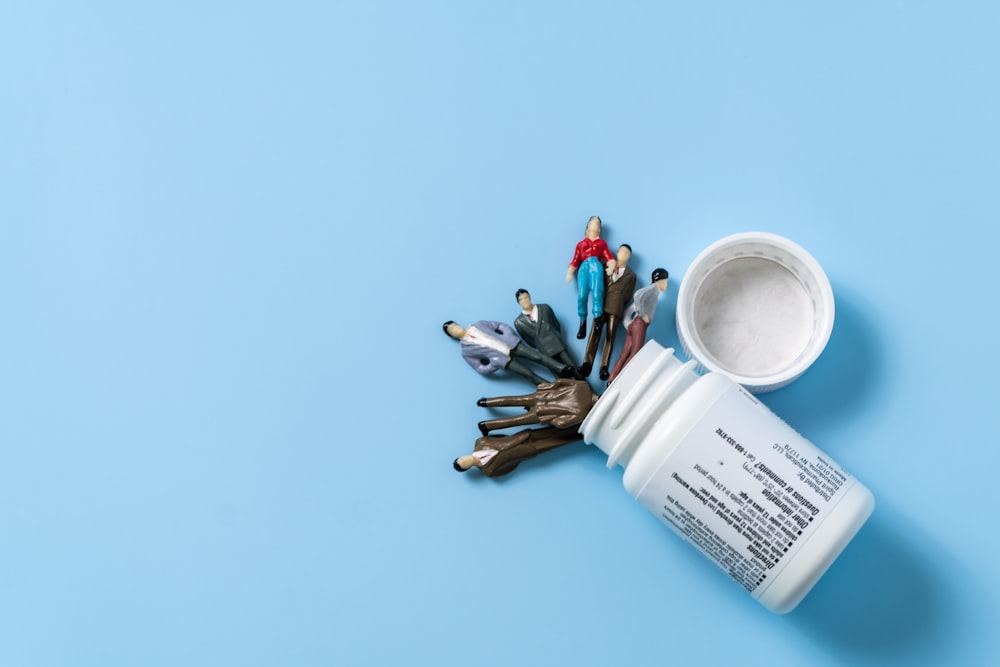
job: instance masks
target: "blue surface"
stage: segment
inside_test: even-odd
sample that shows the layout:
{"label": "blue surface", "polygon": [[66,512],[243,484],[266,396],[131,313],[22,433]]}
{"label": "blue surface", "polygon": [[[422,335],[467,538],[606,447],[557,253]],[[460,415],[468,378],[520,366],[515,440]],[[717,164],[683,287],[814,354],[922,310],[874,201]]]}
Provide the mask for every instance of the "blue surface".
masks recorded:
{"label": "blue surface", "polygon": [[[7,3],[0,6],[0,344],[0,665],[995,665],[1000,663],[996,512],[996,317],[1000,163],[999,10],[993,3],[574,3]],[[483,412],[475,398],[530,390],[521,379],[480,378],[463,363],[440,322],[515,318],[514,289],[524,286],[574,328],[574,289],[563,281],[567,262],[591,214],[602,215],[609,243],[630,242],[641,279],[662,263],[673,277],[649,333],[664,345],[677,345],[672,308],[687,264],[710,242],[736,231],[766,230],[787,236],[810,250],[832,279],[839,314],[828,348],[808,374],[764,402],[870,486],[878,502],[873,518],[798,610],[772,616],[629,498],[596,449],[577,444],[527,463],[505,480],[453,472],[451,459],[470,450]]]}

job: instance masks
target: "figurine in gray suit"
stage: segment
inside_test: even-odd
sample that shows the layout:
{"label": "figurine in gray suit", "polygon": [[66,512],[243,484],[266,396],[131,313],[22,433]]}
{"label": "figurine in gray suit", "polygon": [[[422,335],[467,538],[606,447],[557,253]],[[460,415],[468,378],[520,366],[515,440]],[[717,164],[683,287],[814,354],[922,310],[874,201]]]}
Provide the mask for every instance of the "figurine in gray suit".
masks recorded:
{"label": "figurine in gray suit", "polygon": [[517,332],[523,340],[543,354],[571,367],[575,370],[576,366],[568,353],[567,347],[561,336],[561,326],[551,307],[546,304],[534,304],[528,291],[524,289],[518,289],[515,294],[518,303],[523,310],[514,321],[514,326]]}

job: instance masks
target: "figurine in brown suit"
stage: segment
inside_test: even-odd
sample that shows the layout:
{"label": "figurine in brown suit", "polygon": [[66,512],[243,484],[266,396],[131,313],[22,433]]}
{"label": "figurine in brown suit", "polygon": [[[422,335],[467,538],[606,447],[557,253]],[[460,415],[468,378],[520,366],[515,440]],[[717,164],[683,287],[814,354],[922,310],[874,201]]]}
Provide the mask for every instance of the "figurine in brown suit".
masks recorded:
{"label": "figurine in brown suit", "polygon": [[484,436],[493,430],[532,424],[545,424],[562,428],[580,424],[586,416],[598,398],[586,381],[561,378],[553,382],[539,385],[534,393],[525,395],[482,398],[476,402],[481,407],[524,407],[525,414],[497,418],[480,422],[478,427]]}
{"label": "figurine in brown suit", "polygon": [[458,457],[452,465],[458,472],[464,472],[473,466],[479,467],[482,473],[490,477],[500,476],[511,472],[523,461],[534,457],[543,452],[578,441],[582,438],[576,427],[563,428],[546,427],[538,429],[526,429],[512,435],[500,435],[484,436],[477,439],[473,454]]}
{"label": "figurine in brown suit", "polygon": [[[539,385],[534,394],[480,399],[477,404],[483,407],[524,407],[524,414],[487,420],[478,424],[483,437],[477,439],[473,453],[454,459],[455,470],[463,472],[474,466],[479,467],[488,477],[509,473],[522,461],[545,451],[580,440],[578,428],[598,399],[586,381],[561,379],[553,382]],[[529,424],[545,424],[550,426],[538,429],[526,429],[511,435],[488,435],[491,430]]]}
{"label": "figurine in brown suit", "polygon": [[606,381],[609,377],[610,358],[618,327],[622,320],[626,304],[631,300],[636,284],[636,275],[627,265],[632,253],[629,244],[622,244],[617,251],[617,262],[615,270],[605,277],[603,315],[595,320],[588,339],[584,361],[578,372],[584,377],[588,377],[592,369],[603,328],[605,340],[602,352],[599,378]]}

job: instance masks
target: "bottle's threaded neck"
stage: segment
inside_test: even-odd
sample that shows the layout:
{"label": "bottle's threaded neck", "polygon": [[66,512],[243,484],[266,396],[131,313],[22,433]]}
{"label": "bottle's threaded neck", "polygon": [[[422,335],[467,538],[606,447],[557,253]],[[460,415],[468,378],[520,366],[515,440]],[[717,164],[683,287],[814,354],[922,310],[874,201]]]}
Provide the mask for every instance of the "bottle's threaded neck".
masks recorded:
{"label": "bottle's threaded neck", "polygon": [[609,468],[619,463],[626,467],[634,449],[665,409],[699,377],[694,370],[694,362],[683,363],[675,356],[673,348],[664,348],[654,341],[649,341],[626,366],[600,398],[579,428],[586,443],[595,445],[607,454]]}

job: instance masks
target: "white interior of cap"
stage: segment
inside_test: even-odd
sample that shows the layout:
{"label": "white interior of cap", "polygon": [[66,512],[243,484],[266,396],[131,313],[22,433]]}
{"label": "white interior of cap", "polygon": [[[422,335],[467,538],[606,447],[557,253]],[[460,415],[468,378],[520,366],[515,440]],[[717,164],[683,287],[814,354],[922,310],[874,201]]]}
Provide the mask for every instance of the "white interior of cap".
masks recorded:
{"label": "white interior of cap", "polygon": [[786,371],[806,351],[816,326],[815,305],[807,290],[793,272],[778,262],[759,257],[745,256],[732,259],[718,265],[705,276],[693,299],[693,316],[696,334],[705,350],[724,367],[740,375],[755,377],[772,375]]}

